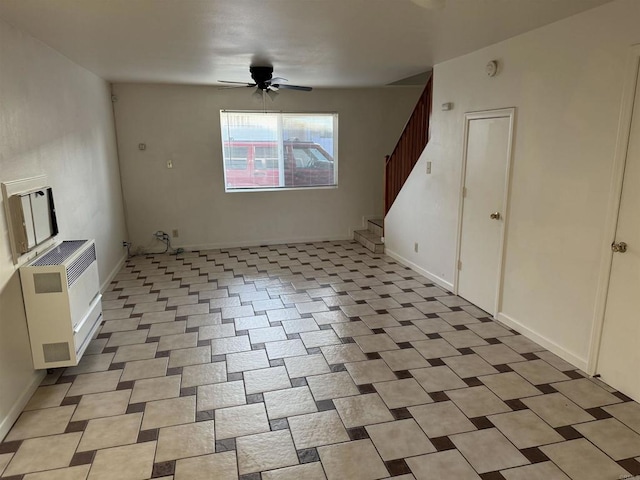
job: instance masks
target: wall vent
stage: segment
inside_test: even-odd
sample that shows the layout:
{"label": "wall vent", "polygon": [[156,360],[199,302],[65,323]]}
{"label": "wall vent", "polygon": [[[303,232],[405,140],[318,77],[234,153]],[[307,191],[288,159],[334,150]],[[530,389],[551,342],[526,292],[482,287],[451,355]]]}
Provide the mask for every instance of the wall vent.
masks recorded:
{"label": "wall vent", "polygon": [[93,243],[89,248],[84,251],[80,256],[71,263],[67,269],[67,282],[69,287],[73,284],[92,263],[96,260],[96,255],[95,246]]}

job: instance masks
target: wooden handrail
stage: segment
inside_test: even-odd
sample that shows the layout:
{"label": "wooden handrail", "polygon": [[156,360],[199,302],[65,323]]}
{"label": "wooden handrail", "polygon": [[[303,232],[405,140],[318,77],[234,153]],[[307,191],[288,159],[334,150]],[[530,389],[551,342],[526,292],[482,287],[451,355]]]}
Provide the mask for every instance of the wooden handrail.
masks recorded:
{"label": "wooden handrail", "polygon": [[432,75],[429,80],[415,107],[413,112],[402,133],[391,155],[385,156],[384,181],[384,201],[385,215],[387,214],[427,144],[429,139],[429,125],[432,103]]}

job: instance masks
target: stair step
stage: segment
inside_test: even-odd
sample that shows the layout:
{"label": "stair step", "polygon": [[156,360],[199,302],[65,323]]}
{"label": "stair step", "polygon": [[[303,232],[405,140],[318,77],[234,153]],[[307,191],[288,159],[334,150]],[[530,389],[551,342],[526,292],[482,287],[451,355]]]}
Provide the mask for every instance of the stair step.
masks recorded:
{"label": "stair step", "polygon": [[384,236],[384,219],[382,218],[374,218],[376,219],[371,219],[367,221],[368,226],[368,230],[375,234],[376,235],[381,237]]}
{"label": "stair step", "polygon": [[369,230],[359,230],[354,232],[354,240],[356,241],[372,252],[375,253],[384,253],[384,244],[380,235],[375,234]]}

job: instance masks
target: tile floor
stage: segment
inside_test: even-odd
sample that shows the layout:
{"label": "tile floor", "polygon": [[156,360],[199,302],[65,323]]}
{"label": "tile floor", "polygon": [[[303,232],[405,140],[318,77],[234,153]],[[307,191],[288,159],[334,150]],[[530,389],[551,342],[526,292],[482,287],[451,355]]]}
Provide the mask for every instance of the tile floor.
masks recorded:
{"label": "tile floor", "polygon": [[79,366],[48,375],[0,446],[0,473],[3,479],[41,480],[248,479],[276,480],[367,479],[610,480],[640,475],[640,406],[506,327],[489,319],[486,313],[430,283],[427,279],[382,255],[372,254],[353,242],[322,243],[245,248],[132,258],[104,294],[104,323]]}

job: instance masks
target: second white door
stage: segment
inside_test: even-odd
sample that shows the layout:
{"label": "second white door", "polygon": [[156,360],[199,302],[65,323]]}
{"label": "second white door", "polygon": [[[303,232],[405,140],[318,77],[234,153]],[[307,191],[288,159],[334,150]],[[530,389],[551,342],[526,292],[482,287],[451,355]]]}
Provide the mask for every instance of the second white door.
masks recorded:
{"label": "second white door", "polygon": [[460,231],[457,294],[493,315],[497,313],[498,296],[500,283],[504,232],[514,114],[514,108],[496,111],[473,113],[465,115],[466,126],[463,193]]}

